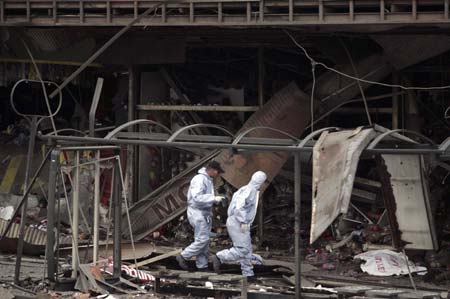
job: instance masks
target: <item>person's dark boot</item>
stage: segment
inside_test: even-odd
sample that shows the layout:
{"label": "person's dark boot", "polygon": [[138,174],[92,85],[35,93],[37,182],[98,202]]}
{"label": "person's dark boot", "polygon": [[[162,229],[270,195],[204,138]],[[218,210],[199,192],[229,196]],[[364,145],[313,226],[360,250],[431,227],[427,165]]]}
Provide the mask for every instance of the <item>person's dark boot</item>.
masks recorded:
{"label": "person's dark boot", "polygon": [[189,269],[189,267],[185,259],[180,255],[175,257],[177,258],[176,259],[181,269],[182,268],[184,270],[188,271]]}
{"label": "person's dark boot", "polygon": [[211,271],[207,268],[199,268],[201,269],[197,268],[197,272],[209,272]]}
{"label": "person's dark boot", "polygon": [[212,263],[214,271],[215,272],[218,274],[220,274],[221,270],[220,272],[221,263],[220,259],[216,256],[218,255],[213,255],[211,258]]}
{"label": "person's dark boot", "polygon": [[255,276],[247,276],[247,279],[248,283],[254,283],[258,282],[257,277]]}

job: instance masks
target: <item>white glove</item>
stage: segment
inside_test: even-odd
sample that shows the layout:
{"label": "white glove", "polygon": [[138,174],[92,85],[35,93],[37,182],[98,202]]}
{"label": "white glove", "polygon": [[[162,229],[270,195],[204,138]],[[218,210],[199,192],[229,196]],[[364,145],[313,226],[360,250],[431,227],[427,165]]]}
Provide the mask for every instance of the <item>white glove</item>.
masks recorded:
{"label": "white glove", "polygon": [[242,234],[243,233],[244,233],[248,231],[250,227],[250,225],[248,224],[242,223],[240,226]]}
{"label": "white glove", "polygon": [[216,203],[220,203],[226,198],[224,196],[216,196],[215,195],[214,200]]}

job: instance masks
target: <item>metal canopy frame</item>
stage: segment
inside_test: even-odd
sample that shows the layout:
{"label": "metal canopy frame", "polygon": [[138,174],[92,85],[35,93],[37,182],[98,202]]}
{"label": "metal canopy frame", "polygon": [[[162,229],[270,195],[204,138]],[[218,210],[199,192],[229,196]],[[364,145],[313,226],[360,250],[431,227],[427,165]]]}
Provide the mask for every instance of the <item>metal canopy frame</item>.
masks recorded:
{"label": "metal canopy frame", "polygon": [[[196,127],[213,127],[229,135],[227,129],[218,125],[198,124],[183,127],[171,134],[160,133],[148,134],[141,134],[140,132],[124,133],[120,131],[139,123],[147,123],[163,129],[167,132],[168,128],[160,124],[146,120],[135,120],[120,126],[104,138],[69,136],[39,135],[41,139],[46,140],[53,146],[64,145],[68,143],[83,144],[134,145],[144,145],[174,148],[196,148],[229,149],[249,151],[285,151],[290,152],[294,155],[295,209],[295,258],[296,262],[295,277],[296,299],[301,299],[301,280],[300,276],[301,270],[300,234],[301,190],[301,161],[300,156],[302,152],[312,152],[314,143],[313,139],[319,136],[323,131],[337,131],[342,129],[335,127],[325,128],[312,132],[302,140],[296,138],[285,132],[273,128],[261,127],[250,128],[234,137],[228,136],[198,135],[183,135],[182,133]],[[364,150],[365,153],[376,154],[433,154],[439,159],[449,159],[450,137],[438,146],[428,138],[416,132],[396,130],[383,130],[379,136]],[[245,137],[249,132],[263,129],[279,132],[283,137],[288,135],[289,139]],[[398,133],[405,133],[419,136],[428,143],[424,144],[413,143],[406,137]],[[407,143],[407,147],[400,147],[398,143],[390,147],[377,147],[382,140],[387,140]],[[380,131],[379,127],[375,126],[376,131]],[[130,136],[134,138],[125,138]]]}

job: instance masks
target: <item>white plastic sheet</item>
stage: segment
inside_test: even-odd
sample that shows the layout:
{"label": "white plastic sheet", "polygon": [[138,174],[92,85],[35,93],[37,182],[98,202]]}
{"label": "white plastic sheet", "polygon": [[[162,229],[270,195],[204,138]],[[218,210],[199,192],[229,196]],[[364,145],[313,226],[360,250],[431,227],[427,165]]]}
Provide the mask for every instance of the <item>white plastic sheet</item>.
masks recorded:
{"label": "white plastic sheet", "polygon": [[[402,253],[398,253],[390,250],[373,250],[355,256],[354,259],[360,259],[365,261],[365,263],[361,265],[361,270],[371,275],[378,276],[408,275],[408,267],[406,262],[407,258]],[[420,272],[424,273],[428,269],[425,267],[416,266],[415,264],[408,260],[409,268],[411,273]]]}

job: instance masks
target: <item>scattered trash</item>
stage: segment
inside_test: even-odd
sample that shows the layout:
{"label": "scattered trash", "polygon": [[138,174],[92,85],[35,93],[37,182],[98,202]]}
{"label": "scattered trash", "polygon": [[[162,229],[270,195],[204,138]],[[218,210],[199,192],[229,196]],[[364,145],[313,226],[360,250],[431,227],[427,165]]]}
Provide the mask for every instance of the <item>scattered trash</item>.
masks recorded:
{"label": "scattered trash", "polygon": [[212,287],[214,287],[212,282],[208,281],[205,282],[205,287],[212,289],[214,288]]}
{"label": "scattered trash", "polygon": [[14,207],[12,206],[9,206],[5,207],[0,207],[0,218],[4,220],[8,220],[12,219],[12,217],[14,213]]}
{"label": "scattered trash", "polygon": [[[359,259],[365,261],[365,263],[361,264],[361,270],[371,275],[378,276],[382,276],[405,275],[409,273],[407,265],[403,253],[399,253],[389,250],[376,250],[372,251],[369,251],[355,256],[354,259]],[[426,273],[427,269],[426,267],[417,266],[409,260],[408,262],[411,273],[421,272],[422,274]]]}

